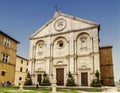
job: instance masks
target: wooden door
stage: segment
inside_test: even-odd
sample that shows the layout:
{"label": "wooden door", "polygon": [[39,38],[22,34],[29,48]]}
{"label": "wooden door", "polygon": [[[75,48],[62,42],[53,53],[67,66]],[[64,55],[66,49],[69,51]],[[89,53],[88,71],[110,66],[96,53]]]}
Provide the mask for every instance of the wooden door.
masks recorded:
{"label": "wooden door", "polygon": [[81,75],[81,86],[88,86],[88,73],[86,72],[82,72]]}
{"label": "wooden door", "polygon": [[42,79],[42,74],[38,74],[37,76],[37,80],[39,83],[40,86]]}
{"label": "wooden door", "polygon": [[64,68],[57,68],[56,71],[56,75],[57,85],[62,86],[64,85]]}

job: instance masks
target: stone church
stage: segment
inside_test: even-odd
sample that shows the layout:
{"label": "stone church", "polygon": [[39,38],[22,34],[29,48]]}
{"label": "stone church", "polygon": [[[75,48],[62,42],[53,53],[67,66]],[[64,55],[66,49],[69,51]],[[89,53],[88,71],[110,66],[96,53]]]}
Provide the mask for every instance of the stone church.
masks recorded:
{"label": "stone church", "polygon": [[[55,11],[53,18],[49,21],[43,26],[30,36],[30,59],[29,70],[32,77],[33,84],[35,84],[38,80],[40,84],[41,83],[43,78],[43,74],[45,71],[48,75],[51,83],[52,79],[56,79],[58,87],[59,86],[65,86],[66,84],[69,71],[71,72],[77,86],[90,86],[91,83],[94,78],[95,80],[95,74],[97,70],[100,74],[100,78],[101,78],[104,85],[114,85],[113,65],[112,60],[112,56],[108,55],[112,55],[112,51],[111,53],[112,47],[102,47],[100,48],[99,44],[100,40],[99,35],[100,25],[96,23],[90,21],[65,14],[59,11]],[[108,60],[106,62],[104,59],[109,56]],[[100,58],[103,59],[101,63]],[[104,49],[106,51],[101,51]],[[105,76],[106,74],[107,72],[107,76]],[[104,54],[106,53],[107,55]]]}

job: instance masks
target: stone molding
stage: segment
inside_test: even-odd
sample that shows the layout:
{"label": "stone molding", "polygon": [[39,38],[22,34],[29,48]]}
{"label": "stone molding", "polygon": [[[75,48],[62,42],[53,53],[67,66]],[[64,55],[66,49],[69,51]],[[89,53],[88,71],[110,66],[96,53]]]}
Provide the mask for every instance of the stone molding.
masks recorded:
{"label": "stone molding", "polygon": [[46,35],[39,37],[34,38],[30,38],[30,40],[33,40],[43,38],[54,36],[59,35],[67,34],[73,32],[78,32],[86,30],[90,30],[94,28],[98,28],[96,26],[92,26],[92,27],[83,28],[81,29],[71,30],[63,32],[52,34]]}

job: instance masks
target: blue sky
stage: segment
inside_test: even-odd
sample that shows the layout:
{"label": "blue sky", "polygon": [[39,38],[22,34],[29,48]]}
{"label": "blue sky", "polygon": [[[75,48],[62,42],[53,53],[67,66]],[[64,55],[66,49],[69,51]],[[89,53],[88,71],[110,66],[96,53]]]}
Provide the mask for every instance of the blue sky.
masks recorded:
{"label": "blue sky", "polygon": [[20,45],[19,43],[18,48],[17,54],[24,57],[28,58],[29,56],[29,39],[30,35],[34,33],[38,29],[42,26],[48,21],[52,18],[55,10],[55,6],[57,5],[60,10],[64,13],[77,17],[92,21],[100,24],[101,25],[100,36],[100,44],[101,46],[112,45],[113,47],[113,57],[114,69],[115,79],[117,82],[120,78],[120,32],[120,0],[0,0],[0,30],[6,33],[14,38],[19,41],[20,41]]}

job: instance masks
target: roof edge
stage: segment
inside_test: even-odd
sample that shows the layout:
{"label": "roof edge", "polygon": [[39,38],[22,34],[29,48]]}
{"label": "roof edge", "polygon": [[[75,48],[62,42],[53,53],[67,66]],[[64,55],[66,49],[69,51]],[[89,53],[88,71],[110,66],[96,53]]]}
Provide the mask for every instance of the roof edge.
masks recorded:
{"label": "roof edge", "polygon": [[101,46],[98,48],[112,48],[114,46],[109,45],[111,46]]}
{"label": "roof edge", "polygon": [[28,59],[18,55],[15,55],[18,57],[23,59],[27,61],[30,61]]}
{"label": "roof edge", "polygon": [[55,11],[55,12],[52,19],[51,19],[44,25],[40,28],[34,33],[30,36],[29,40],[30,40],[38,33],[43,29],[46,27],[53,21],[60,16],[68,17],[69,18],[79,21],[92,25],[95,25],[100,31],[100,24],[93,22],[92,22],[88,20],[83,19],[73,16],[66,14],[60,11]]}
{"label": "roof edge", "polygon": [[2,31],[0,31],[0,33],[8,37],[18,43],[20,43],[20,42],[16,40],[12,37]]}

